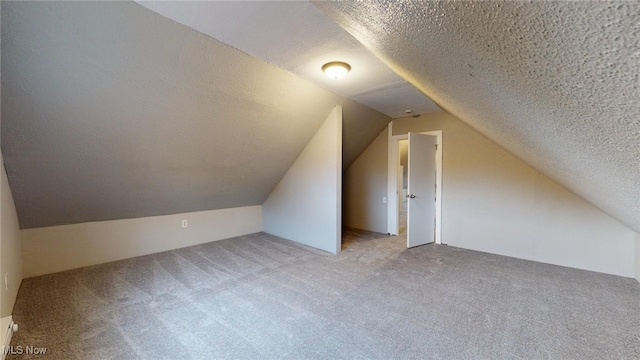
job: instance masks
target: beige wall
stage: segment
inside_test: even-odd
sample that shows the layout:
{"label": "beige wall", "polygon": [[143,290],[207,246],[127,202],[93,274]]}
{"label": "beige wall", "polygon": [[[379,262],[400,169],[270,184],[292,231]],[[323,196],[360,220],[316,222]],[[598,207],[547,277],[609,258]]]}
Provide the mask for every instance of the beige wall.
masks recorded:
{"label": "beige wall", "polygon": [[342,106],[336,106],[308,144],[263,204],[263,227],[265,232],[284,238],[334,253],[341,251],[342,153]]}
{"label": "beige wall", "polygon": [[387,204],[383,203],[383,197],[387,197],[387,163],[388,129],[384,129],[376,138],[352,164],[345,172],[343,184],[344,204],[343,211],[343,225],[347,227],[372,231],[383,233],[387,233]]}
{"label": "beige wall", "polygon": [[[4,166],[0,169],[1,175],[0,201],[1,205],[0,214],[0,293],[0,317],[5,317],[12,314],[12,311],[19,287],[23,278],[22,269],[22,251],[20,237],[20,231],[15,207]],[[5,288],[5,275],[7,276],[8,282],[8,289]]]}
{"label": "beige wall", "polygon": [[408,184],[408,140],[399,140],[398,145],[399,161],[401,166],[403,166],[403,181],[402,188],[407,190]]}
{"label": "beige wall", "polygon": [[393,121],[393,135],[404,134],[410,131],[443,130],[443,182],[442,235],[443,243],[464,248],[560,265],[630,277],[634,277],[634,232],[628,228],[531,167],[448,113],[437,113],[414,118],[401,118]]}
{"label": "beige wall", "polygon": [[[243,207],[152,217],[107,221],[28,229],[22,230],[24,269],[25,277],[29,277],[155,253],[253,233],[262,231],[261,206]],[[187,220],[189,225],[185,228],[181,227],[181,220]]]}
{"label": "beige wall", "polygon": [[640,234],[636,234],[636,240],[635,247],[636,245],[635,260],[635,277],[640,283]]}

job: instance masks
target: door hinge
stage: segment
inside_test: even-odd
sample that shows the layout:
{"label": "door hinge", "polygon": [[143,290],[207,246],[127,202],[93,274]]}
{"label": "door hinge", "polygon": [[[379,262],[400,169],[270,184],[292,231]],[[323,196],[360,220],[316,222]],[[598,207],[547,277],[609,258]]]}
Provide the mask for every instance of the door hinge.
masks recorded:
{"label": "door hinge", "polygon": [[437,151],[438,149],[438,144],[435,144],[435,147]]}

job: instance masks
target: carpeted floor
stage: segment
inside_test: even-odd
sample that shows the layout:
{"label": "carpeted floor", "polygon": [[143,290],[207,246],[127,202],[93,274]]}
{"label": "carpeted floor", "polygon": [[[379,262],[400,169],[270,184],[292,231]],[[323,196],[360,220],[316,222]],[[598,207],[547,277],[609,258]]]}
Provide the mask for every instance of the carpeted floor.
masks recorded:
{"label": "carpeted floor", "polygon": [[262,233],[157,254],[24,280],[14,311],[14,320],[21,325],[11,345],[47,347],[47,356],[8,356],[13,359],[367,359],[640,359],[640,285],[634,280],[431,244],[406,250],[404,238],[357,231],[345,231],[343,252],[335,256]]}

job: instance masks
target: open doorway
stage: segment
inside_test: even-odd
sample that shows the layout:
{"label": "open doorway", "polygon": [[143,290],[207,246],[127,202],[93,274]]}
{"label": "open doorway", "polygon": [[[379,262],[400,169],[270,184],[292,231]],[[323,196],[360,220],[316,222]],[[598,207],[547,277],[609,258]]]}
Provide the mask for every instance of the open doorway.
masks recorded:
{"label": "open doorway", "polygon": [[[407,231],[412,228],[411,220],[407,221],[407,216],[410,211],[411,206],[407,197],[407,191],[411,185],[408,180],[410,171],[409,161],[410,153],[408,143],[409,134],[394,135],[390,132],[389,136],[388,157],[388,196],[389,200],[388,205],[388,234],[406,236]],[[441,227],[442,181],[442,156],[443,152],[442,139],[442,131],[438,131],[422,132],[418,134],[430,135],[436,139],[435,164],[436,171],[435,176],[435,209],[434,228],[433,240],[438,244],[442,244]],[[418,221],[414,221],[414,226],[419,225],[424,220]],[[421,155],[417,152],[413,158],[415,159]],[[406,162],[405,159],[405,148],[406,150]]]}

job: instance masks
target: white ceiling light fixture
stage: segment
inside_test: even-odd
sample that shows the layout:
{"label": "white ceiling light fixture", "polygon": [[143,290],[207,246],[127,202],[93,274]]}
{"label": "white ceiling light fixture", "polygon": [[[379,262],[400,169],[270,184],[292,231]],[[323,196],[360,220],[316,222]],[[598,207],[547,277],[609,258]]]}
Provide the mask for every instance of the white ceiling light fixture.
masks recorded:
{"label": "white ceiling light fixture", "polygon": [[330,62],[323,65],[322,68],[323,72],[331,79],[336,80],[343,78],[351,69],[350,65],[344,62],[334,61],[336,62]]}
{"label": "white ceiling light fixture", "polygon": [[[326,89],[395,118],[407,116],[404,109],[412,109],[414,115],[442,111],[430,99],[391,69],[369,50],[310,1],[159,1],[133,0],[139,4],[168,18],[194,29],[268,63],[288,71]],[[325,78],[321,69],[323,64],[335,60],[347,61],[356,72],[347,74],[348,79],[333,81]],[[279,39],[277,45],[263,39]]]}

